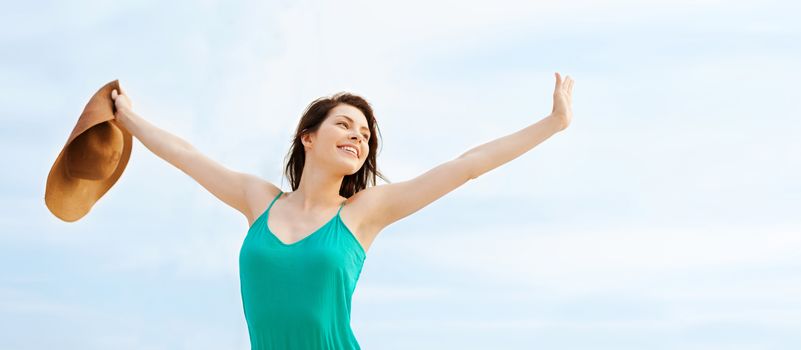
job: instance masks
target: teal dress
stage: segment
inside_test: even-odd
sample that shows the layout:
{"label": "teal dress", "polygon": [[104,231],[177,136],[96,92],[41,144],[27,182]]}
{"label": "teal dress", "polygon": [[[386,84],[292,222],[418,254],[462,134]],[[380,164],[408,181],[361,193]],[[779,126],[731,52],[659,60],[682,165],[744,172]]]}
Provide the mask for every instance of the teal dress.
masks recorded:
{"label": "teal dress", "polygon": [[342,222],[340,215],[344,202],[335,216],[324,225],[299,241],[287,245],[270,231],[267,224],[270,209],[283,192],[280,192],[272,201],[266,210],[253,222],[244,239],[239,255],[241,294],[252,350],[285,349],[361,349],[350,327],[351,301],[353,292],[360,275],[367,254],[352,232]]}

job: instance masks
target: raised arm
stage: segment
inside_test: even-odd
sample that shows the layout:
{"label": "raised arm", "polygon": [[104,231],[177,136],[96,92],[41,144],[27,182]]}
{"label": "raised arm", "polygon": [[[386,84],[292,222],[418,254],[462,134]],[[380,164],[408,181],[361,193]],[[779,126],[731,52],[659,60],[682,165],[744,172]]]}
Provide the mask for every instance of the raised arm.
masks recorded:
{"label": "raised arm", "polygon": [[472,179],[476,178],[489,171],[520,156],[556,133],[566,128],[572,119],[571,98],[573,80],[568,77],[563,83],[560,75],[556,73],[557,84],[554,94],[554,107],[551,114],[535,123],[513,133],[472,148],[455,159],[446,162],[410,180],[372,187],[356,194],[365,200],[367,213],[363,224],[367,231],[376,234],[385,227],[417,211]]}
{"label": "raised arm", "polygon": [[115,97],[113,93],[117,107],[115,118],[138,140],[153,153],[187,174],[216,197],[228,205],[239,211],[249,218],[253,215],[248,195],[262,193],[269,191],[269,187],[274,185],[253,175],[232,170],[211,159],[200,152],[192,145],[183,139],[152,124],[131,110],[130,105],[118,97],[126,97],[124,93]]}

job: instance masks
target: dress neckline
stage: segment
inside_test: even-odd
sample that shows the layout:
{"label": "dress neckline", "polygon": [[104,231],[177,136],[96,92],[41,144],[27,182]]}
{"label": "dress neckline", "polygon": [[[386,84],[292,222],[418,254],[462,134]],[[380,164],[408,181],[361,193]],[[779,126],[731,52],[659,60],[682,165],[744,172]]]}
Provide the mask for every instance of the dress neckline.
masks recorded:
{"label": "dress neckline", "polygon": [[339,218],[340,213],[342,208],[345,204],[345,201],[340,205],[338,210],[336,214],[330,219],[321,226],[312,232],[306,235],[302,238],[297,241],[291,243],[287,243],[281,240],[274,232],[269,226],[269,219],[272,208],[277,201],[284,193],[283,191],[280,191],[277,197],[273,201],[270,205],[265,214],[265,223],[264,225],[266,230],[276,241],[282,245],[287,247],[294,246],[308,239],[324,229],[336,219]]}

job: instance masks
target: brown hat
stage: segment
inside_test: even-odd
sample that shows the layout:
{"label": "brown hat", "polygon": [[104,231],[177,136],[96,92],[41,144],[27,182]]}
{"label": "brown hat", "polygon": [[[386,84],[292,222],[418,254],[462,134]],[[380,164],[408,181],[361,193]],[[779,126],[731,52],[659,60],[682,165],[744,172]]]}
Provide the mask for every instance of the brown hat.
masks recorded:
{"label": "brown hat", "polygon": [[115,80],[106,84],[95,93],[86,105],[66,143],[56,159],[49,173],[46,184],[45,201],[47,207],[57,217],[68,222],[73,222],[83,217],[102,196],[112,187],[122,174],[129,160],[132,147],[132,135],[114,118],[116,109],[111,94],[113,88],[120,92],[119,81]]}

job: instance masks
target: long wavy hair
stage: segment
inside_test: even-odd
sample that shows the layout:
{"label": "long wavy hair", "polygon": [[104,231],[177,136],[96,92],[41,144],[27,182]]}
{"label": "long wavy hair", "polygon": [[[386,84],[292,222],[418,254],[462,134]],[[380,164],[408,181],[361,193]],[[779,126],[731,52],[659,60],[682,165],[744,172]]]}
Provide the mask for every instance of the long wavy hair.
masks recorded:
{"label": "long wavy hair", "polygon": [[284,174],[289,181],[294,192],[299,187],[306,157],[305,149],[301,141],[303,135],[316,132],[327,117],[330,110],[340,104],[346,104],[359,109],[366,117],[371,136],[368,141],[369,153],[362,167],[353,174],[345,176],[340,189],[340,195],[347,198],[364,189],[369,185],[376,186],[376,176],[387,182],[391,183],[378,169],[376,161],[379,137],[374,136],[380,133],[372,108],[364,98],[348,92],[340,92],[330,96],[321,97],[308,104],[300,120],[288,153],[285,158],[286,164],[284,170]]}

